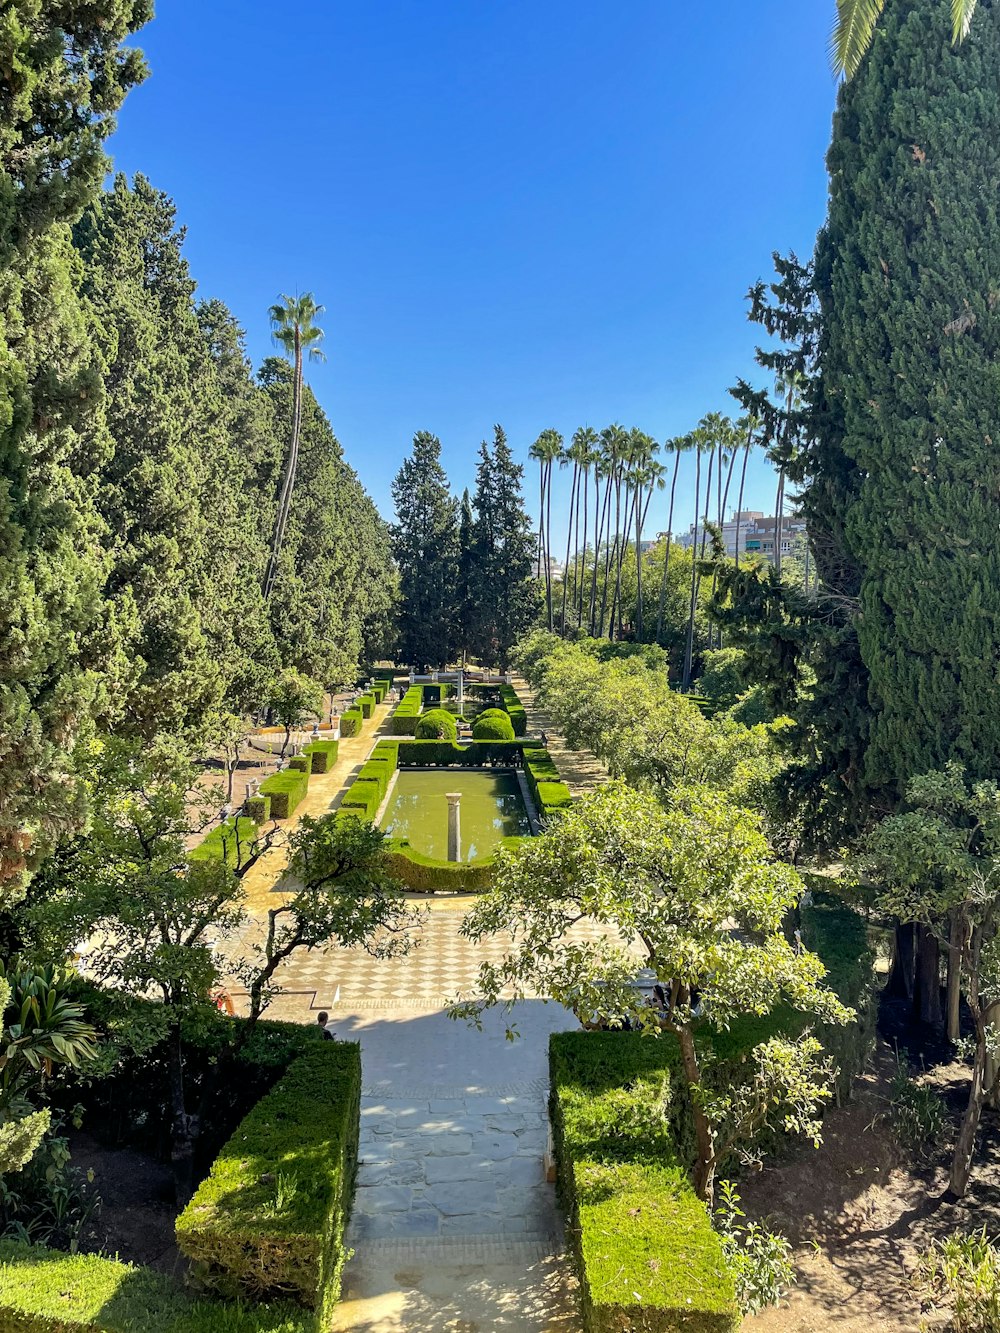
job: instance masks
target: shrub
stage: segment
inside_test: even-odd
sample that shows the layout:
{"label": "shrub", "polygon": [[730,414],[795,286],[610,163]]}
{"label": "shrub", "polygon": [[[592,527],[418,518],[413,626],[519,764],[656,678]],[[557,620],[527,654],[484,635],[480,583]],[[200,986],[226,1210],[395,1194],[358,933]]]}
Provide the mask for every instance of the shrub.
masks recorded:
{"label": "shrub", "polygon": [[429,858],[411,848],[408,842],[401,840],[391,842],[387,860],[390,871],[412,892],[485,892],[490,886],[492,875],[492,861],[483,860],[471,863],[456,863]]}
{"label": "shrub", "polygon": [[431,709],[420,717],[415,732],[416,739],[442,739],[455,740],[457,736],[457,728],[454,716],[450,713],[443,709]]}
{"label": "shrub", "polygon": [[887,1117],[893,1135],[901,1147],[919,1159],[939,1148],[948,1123],[947,1111],[940,1095],[931,1088],[918,1084],[911,1078],[905,1051],[897,1054],[895,1071],[890,1088],[890,1101]]}
{"label": "shrub", "polygon": [[995,1333],[1000,1326],[1000,1249],[991,1241],[984,1229],[970,1234],[957,1234],[935,1243],[922,1259],[916,1281],[935,1308],[946,1310],[951,1317],[947,1327],[958,1333]]}
{"label": "shrub", "polygon": [[377,704],[381,704],[384,700],[388,689],[388,683],[384,681],[376,681],[372,687],[370,692],[374,698]]}
{"label": "shrub", "polygon": [[354,707],[360,710],[364,719],[370,719],[376,705],[376,700],[374,695],[370,693],[362,694],[356,701]]}
{"label": "shrub", "polygon": [[312,762],[310,756],[302,755],[290,757],[287,766],[289,770],[297,771],[309,774],[312,772]]}
{"label": "shrub", "polygon": [[267,819],[267,812],[259,821],[249,815],[228,819],[210,832],[189,854],[189,861],[221,860],[235,869],[241,869],[257,851],[258,825]]}
{"label": "shrub", "polygon": [[289,818],[303,798],[307,794],[309,778],[307,773],[294,769],[278,771],[261,784],[260,795],[270,797],[271,807],[271,814],[274,819]]}
{"label": "shrub", "polygon": [[258,825],[265,823],[270,819],[270,808],[271,804],[270,797],[258,794],[247,798],[245,802],[245,807],[248,817]]}
{"label": "shrub", "polygon": [[527,715],[513,687],[501,684],[500,689],[503,706],[510,717],[515,736],[524,736],[527,729]]}
{"label": "shrub", "polygon": [[371,782],[377,787],[380,800],[384,797],[394,769],[383,759],[373,759],[366,762],[359,771],[355,783]]}
{"label": "shrub", "polygon": [[245,1295],[254,1300],[288,1296],[310,1309],[328,1312],[339,1293],[340,1274],[345,1257],[343,1237],[352,1197],[357,1160],[361,1075],[360,1049],[356,1044],[320,1043],[294,1063],[272,1092],[254,1107],[216,1159],[210,1173],[178,1219],[175,1228],[180,1249],[193,1262],[195,1278],[206,1288],[227,1296]]}
{"label": "shrub", "polygon": [[414,735],[420,716],[423,704],[424,686],[420,685],[413,685],[408,688],[393,713],[390,720],[390,729],[393,735]]}
{"label": "shrub", "polygon": [[345,711],[340,718],[340,734],[342,738],[352,737],[361,733],[363,722],[363,716],[360,709],[353,708]]}
{"label": "shrub", "polygon": [[477,741],[489,741],[493,740],[510,741],[514,739],[514,731],[509,717],[501,712],[495,715],[481,714],[475,720],[472,729],[473,739]]}
{"label": "shrub", "polygon": [[463,745],[455,741],[414,740],[397,741],[398,753],[398,763],[400,767],[444,767],[448,766],[471,767],[484,767],[499,764],[510,767],[517,767],[521,760],[522,746],[521,742],[475,742]]}
{"label": "shrub", "polygon": [[312,773],[321,774],[329,772],[336,763],[339,749],[339,742],[334,739],[321,739],[310,743],[304,747],[303,754],[310,756]]}
{"label": "shrub", "polygon": [[159,1273],[95,1255],[69,1255],[12,1239],[0,1241],[0,1328],[7,1333],[155,1333],[259,1333],[318,1333],[318,1322],[312,1313],[286,1306],[248,1307],[195,1299],[170,1278]]}
{"label": "shrub", "polygon": [[722,1240],[724,1254],[733,1276],[737,1304],[744,1316],[753,1316],[769,1306],[777,1305],[782,1296],[795,1281],[795,1272],[791,1260],[791,1247],[786,1238],[760,1223],[743,1221],[745,1215],[739,1206],[740,1196],[731,1181],[719,1181],[720,1204],[715,1211],[717,1229]]}
{"label": "shrub", "polygon": [[339,807],[341,811],[352,814],[358,818],[374,820],[383,799],[377,783],[373,781],[356,779],[345,792]]}

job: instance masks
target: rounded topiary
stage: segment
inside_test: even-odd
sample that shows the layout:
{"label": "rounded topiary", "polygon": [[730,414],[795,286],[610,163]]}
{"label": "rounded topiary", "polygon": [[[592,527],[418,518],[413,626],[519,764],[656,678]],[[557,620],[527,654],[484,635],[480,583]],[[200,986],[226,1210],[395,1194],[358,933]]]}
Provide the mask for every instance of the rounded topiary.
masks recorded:
{"label": "rounded topiary", "polygon": [[415,735],[416,739],[432,739],[455,740],[457,736],[457,728],[454,716],[444,709],[431,709],[422,715],[417,724]]}
{"label": "rounded topiary", "polygon": [[477,715],[476,720],[488,718],[501,717],[508,717],[507,713],[501,708],[495,706],[491,706],[480,711]]}
{"label": "rounded topiary", "polygon": [[501,711],[498,715],[488,716],[480,715],[473,724],[472,733],[473,741],[514,741],[514,730],[509,717]]}

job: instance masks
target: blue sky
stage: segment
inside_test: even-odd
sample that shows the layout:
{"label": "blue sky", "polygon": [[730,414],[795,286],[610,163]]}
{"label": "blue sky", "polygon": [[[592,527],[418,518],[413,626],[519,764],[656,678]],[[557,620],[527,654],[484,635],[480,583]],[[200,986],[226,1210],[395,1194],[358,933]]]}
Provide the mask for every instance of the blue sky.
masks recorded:
{"label": "blue sky", "polygon": [[[416,429],[436,432],[456,491],[471,483],[478,443],[499,420],[521,459],[542,428],[635,424],[661,440],[690,428],[707,410],[732,410],[726,390],[739,374],[752,375],[757,329],[746,321],[745,291],[769,270],[772,249],[809,254],[826,205],[824,159],[836,89],[825,51],[834,0],[722,0],[692,7],[664,0],[309,0],[275,5],[272,0],[159,0],[160,15],[140,37],[153,72],[147,84],[129,96],[110,147],[118,170],[143,172],[176,201],[200,295],[223,298],[246,328],[255,361],[271,352],[266,309],[282,291],[311,290],[324,305],[327,361],[308,376],[351,461],[386,516],[392,515],[389,485]],[[759,465],[747,496],[750,507],[774,505],[772,481]]]}

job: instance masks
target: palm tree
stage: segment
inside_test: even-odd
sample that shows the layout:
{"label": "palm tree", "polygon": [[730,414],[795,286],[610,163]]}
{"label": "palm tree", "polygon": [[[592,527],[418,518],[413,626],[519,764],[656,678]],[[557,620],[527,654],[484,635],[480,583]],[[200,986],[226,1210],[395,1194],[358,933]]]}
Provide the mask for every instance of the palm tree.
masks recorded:
{"label": "palm tree", "polygon": [[[615,496],[615,526],[613,542],[606,545],[599,629],[599,636],[603,637],[612,559],[617,556],[619,541],[621,513],[621,487],[627,437],[626,431],[619,424],[613,424],[601,432],[601,445],[606,478],[605,507],[610,520],[610,498],[613,487]],[[609,624],[609,638],[613,637]]]}
{"label": "palm tree", "polygon": [[666,443],[666,450],[674,454],[674,466],[670,494],[667,531],[659,601],[656,635],[656,641],[660,642],[662,634],[670,554],[673,533],[672,528],[677,480],[681,455],[691,447],[691,436],[676,437]]}
{"label": "palm tree", "polygon": [[698,550],[698,525],[700,498],[701,453],[710,446],[703,420],[689,438],[696,458],[695,517],[691,549],[692,559],[689,617],[682,675],[682,691],[687,692],[690,687],[693,662],[694,629],[698,587],[697,568],[699,559]]}
{"label": "palm tree", "polygon": [[[575,582],[578,625],[582,627],[584,620],[584,583],[586,575],[586,552],[588,537],[588,504],[590,475],[592,468],[595,472],[599,461],[598,438],[596,431],[589,427],[582,427],[573,436],[574,447],[578,450],[582,482],[583,500],[582,513],[583,547],[581,553],[578,535],[577,542],[579,573],[575,561]],[[596,544],[594,558],[596,564]]]}
{"label": "palm tree", "polygon": [[603,506],[601,495],[601,482],[608,480],[607,461],[602,445],[599,440],[594,463],[595,492],[594,527],[594,552],[591,582],[589,621],[589,632],[591,637],[596,637],[597,631],[596,619],[597,611],[597,587],[600,546],[603,535],[609,490],[609,486],[605,486]]}
{"label": "palm tree", "polygon": [[648,445],[644,461],[637,476],[636,491],[635,545],[637,574],[637,603],[635,637],[640,643],[643,639],[644,627],[644,616],[642,582],[642,535],[654,491],[664,489],[665,468],[654,455],[659,452],[659,443],[645,435]]}
{"label": "palm tree", "polygon": [[293,359],[293,411],[291,441],[279,501],[272,548],[263,585],[263,595],[266,602],[270,598],[276,578],[297,470],[301,424],[303,387],[303,353],[313,362],[326,359],[318,345],[325,335],[315,322],[325,308],[316,303],[311,293],[293,297],[285,295],[269,311],[273,342]]}
{"label": "palm tree", "polygon": [[[587,476],[592,460],[591,455],[597,439],[596,433],[591,427],[579,427],[573,436],[571,444],[560,459],[560,467],[572,462],[573,466],[569,516],[567,526],[566,560],[565,564],[561,618],[561,633],[565,635],[566,627],[570,553],[575,528],[576,541],[574,552],[574,603],[577,599],[579,555],[579,522],[581,481],[584,489],[584,504],[586,504],[586,492]],[[586,535],[586,516],[584,522],[584,532]]]}
{"label": "palm tree", "polygon": [[553,630],[552,586],[551,575],[551,511],[552,465],[563,453],[563,436],[552,428],[541,432],[528,455],[539,462],[540,477],[539,550],[544,563],[547,613],[548,630]]}
{"label": "palm tree", "polygon": [[[830,42],[830,54],[835,73],[851,78],[857,71],[871,43],[876,25],[885,7],[885,0],[837,0],[837,16]],[[951,12],[953,43],[957,45],[968,35],[978,0],[948,0]]]}

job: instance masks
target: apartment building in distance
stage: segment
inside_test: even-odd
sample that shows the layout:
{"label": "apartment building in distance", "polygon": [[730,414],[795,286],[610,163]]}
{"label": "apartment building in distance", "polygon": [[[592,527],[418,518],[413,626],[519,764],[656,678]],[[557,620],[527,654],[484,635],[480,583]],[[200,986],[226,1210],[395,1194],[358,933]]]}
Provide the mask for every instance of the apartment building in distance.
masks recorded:
{"label": "apartment building in distance", "polygon": [[[774,515],[767,516],[761,511],[744,510],[738,514],[734,512],[723,524],[722,537],[728,556],[735,557],[737,550],[737,532],[738,528],[740,554],[748,553],[761,556],[772,562],[775,557],[776,519]],[[783,555],[790,554],[796,537],[806,532],[805,520],[798,513],[791,511],[783,515],[781,529],[781,550]],[[690,525],[688,532],[675,534],[674,542],[689,549],[695,538],[694,525]],[[698,538],[700,544],[702,528],[699,523]],[[660,533],[657,537],[662,538],[666,534]]]}

